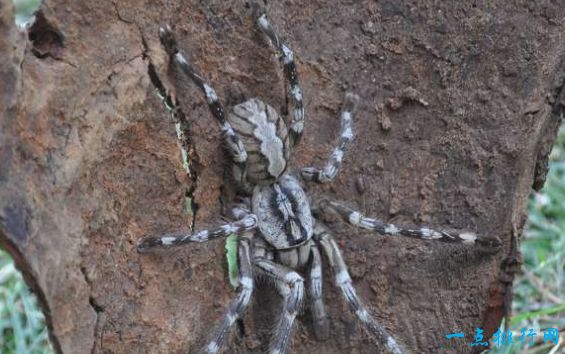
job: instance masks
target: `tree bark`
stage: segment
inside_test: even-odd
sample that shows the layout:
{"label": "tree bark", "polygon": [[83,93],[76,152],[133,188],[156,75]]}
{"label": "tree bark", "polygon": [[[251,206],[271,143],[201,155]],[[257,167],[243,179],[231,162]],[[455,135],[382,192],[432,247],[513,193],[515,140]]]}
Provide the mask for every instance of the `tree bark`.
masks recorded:
{"label": "tree bark", "polygon": [[[136,251],[137,240],[148,234],[186,228],[191,217],[183,209],[185,186],[195,182],[196,230],[221,222],[224,166],[219,131],[198,91],[177,74],[167,74],[167,59],[158,42],[158,25],[172,24],[183,49],[211,82],[228,106],[255,95],[282,111],[285,104],[281,72],[270,50],[252,23],[250,6],[244,1],[43,1],[38,19],[26,37],[14,27],[10,0],[0,0],[0,244],[11,252],[45,311],[54,348],[62,353],[159,353],[196,352],[218,321],[235,292],[229,286],[222,240],[188,247],[174,252],[140,256]],[[368,214],[390,221],[472,230],[502,239],[503,247],[494,255],[473,248],[379,236],[335,222],[330,225],[343,250],[359,294],[389,331],[415,353],[469,353],[475,327],[482,327],[490,337],[510,307],[513,275],[520,263],[518,243],[526,218],[526,201],[532,187],[540,188],[545,178],[548,156],[565,104],[565,7],[562,1],[353,1],[345,0],[268,2],[268,12],[278,30],[294,50],[304,92],[307,116],[304,140],[294,154],[293,168],[321,163],[330,151],[339,127],[337,114],[346,88],[361,95],[361,106],[354,123],[356,135],[338,179],[331,185],[309,186],[310,193],[344,201]],[[383,350],[364,335],[331,282],[326,269],[325,295],[331,318],[332,335],[327,342],[315,342],[307,314],[297,323],[291,353],[369,353]],[[194,182],[184,174],[173,125],[156,95],[148,74],[150,61],[176,92],[192,126]],[[228,353],[255,353],[265,349],[268,328],[278,309],[264,283],[245,319],[232,333]],[[446,333],[464,331],[466,339],[446,340]]]}

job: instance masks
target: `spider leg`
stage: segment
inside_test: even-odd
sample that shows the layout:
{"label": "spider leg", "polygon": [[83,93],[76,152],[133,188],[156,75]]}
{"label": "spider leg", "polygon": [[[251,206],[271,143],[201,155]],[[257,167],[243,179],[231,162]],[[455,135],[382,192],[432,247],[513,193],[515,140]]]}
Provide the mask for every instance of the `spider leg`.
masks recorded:
{"label": "spider leg", "polygon": [[292,141],[292,145],[296,145],[299,141],[302,135],[304,126],[304,107],[302,95],[302,90],[300,86],[292,51],[287,45],[281,42],[267,16],[265,12],[260,9],[256,9],[255,14],[257,25],[261,31],[265,34],[276,51],[283,67],[286,84],[288,88],[287,95],[287,102],[291,102],[292,116],[290,126]]}
{"label": "spider leg", "polygon": [[426,227],[414,228],[409,228],[392,224],[386,223],[378,219],[369,218],[354,210],[337,202],[331,201],[324,201],[319,209],[320,212],[324,213],[326,207],[335,210],[339,216],[350,224],[362,228],[372,230],[384,235],[395,236],[402,236],[427,240],[435,240],[448,243],[456,243],[477,244],[497,248],[500,244],[499,238],[480,236],[471,232],[451,232],[434,230]]}
{"label": "spider leg", "polygon": [[313,326],[315,335],[318,340],[326,340],[329,335],[329,323],[323,300],[322,291],[323,282],[322,271],[322,260],[318,246],[314,243],[312,243],[311,251],[311,261],[309,273],[309,281],[307,291],[310,308],[313,319]]}
{"label": "spider leg", "polygon": [[228,150],[233,160],[237,164],[244,164],[247,159],[247,153],[241,140],[237,133],[233,129],[231,125],[227,120],[224,109],[214,89],[208,85],[198,72],[187,60],[179,50],[177,42],[171,29],[168,25],[160,28],[159,34],[161,42],[167,52],[170,56],[172,62],[179,66],[182,72],[190,78],[202,92],[205,96],[210,111],[219,123],[221,128],[223,138],[226,144]]}
{"label": "spider leg", "polygon": [[216,331],[212,339],[207,346],[201,350],[205,353],[217,353],[223,345],[227,337],[232,326],[238,318],[242,316],[249,304],[253,290],[253,279],[249,234],[238,240],[238,255],[240,272],[239,277],[240,290],[238,295],[231,303],[227,312],[223,318],[220,325]]}
{"label": "spider leg", "polygon": [[304,179],[308,181],[314,181],[319,183],[323,183],[331,181],[335,178],[341,167],[343,156],[348,147],[348,145],[353,138],[352,125],[352,117],[357,107],[359,97],[352,93],[346,93],[342,110],[340,115],[341,117],[341,125],[338,144],[334,149],[330,157],[323,168],[319,169],[314,167],[306,167],[301,170],[301,174]]}
{"label": "spider leg", "polygon": [[137,248],[139,252],[143,253],[158,248],[169,248],[181,246],[193,242],[206,242],[217,238],[226,237],[232,234],[241,235],[248,231],[255,229],[257,226],[257,218],[254,214],[246,213],[241,219],[218,227],[210,230],[204,230],[194,233],[179,232],[167,234],[160,236],[150,236],[142,239]]}
{"label": "spider leg", "polygon": [[343,259],[340,251],[332,236],[328,233],[327,229],[318,222],[314,232],[314,236],[321,246],[323,251],[327,257],[332,268],[335,278],[335,282],[341,291],[350,309],[357,317],[369,332],[377,338],[379,342],[384,344],[390,353],[400,354],[407,353],[385,329],[367,310],[357,295],[345,263]]}
{"label": "spider leg", "polygon": [[279,318],[274,339],[271,344],[270,354],[281,354],[285,353],[292,331],[292,327],[295,319],[301,308],[302,302],[304,295],[304,282],[302,277],[296,272],[284,266],[263,258],[254,258],[254,266],[264,275],[273,279],[284,298],[282,313]]}

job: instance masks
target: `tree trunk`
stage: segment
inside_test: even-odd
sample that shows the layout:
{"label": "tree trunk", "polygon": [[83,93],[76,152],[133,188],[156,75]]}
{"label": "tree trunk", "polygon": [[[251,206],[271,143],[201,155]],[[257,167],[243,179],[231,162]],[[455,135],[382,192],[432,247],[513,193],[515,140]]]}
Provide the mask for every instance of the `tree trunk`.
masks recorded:
{"label": "tree trunk", "polygon": [[[55,351],[66,353],[161,353],[194,352],[202,345],[235,293],[228,283],[223,241],[194,245],[171,253],[137,254],[136,241],[148,234],[186,228],[191,218],[183,209],[186,185],[193,185],[196,230],[221,222],[224,166],[219,130],[198,91],[181,76],[168,74],[166,57],[158,42],[158,26],[169,22],[174,27],[181,45],[230,107],[245,97],[259,96],[277,109],[285,107],[283,78],[273,54],[253,25],[249,5],[244,1],[45,1],[27,39],[13,27],[11,0],[0,1],[0,243],[11,252],[45,311]],[[308,187],[312,194],[342,200],[370,215],[401,223],[474,230],[481,234],[500,237],[504,246],[493,255],[468,247],[379,236],[336,222],[330,224],[345,256],[358,292],[381,322],[414,353],[468,353],[476,326],[490,336],[510,309],[512,277],[519,264],[518,242],[526,219],[526,201],[532,187],[541,188],[545,177],[548,156],[565,104],[565,7],[562,1],[358,1],[342,0],[268,2],[267,10],[277,29],[294,50],[304,92],[307,116],[305,135],[293,158],[293,168],[322,163],[333,145],[339,126],[337,114],[346,88],[362,96],[354,124],[356,135],[338,179],[330,185]],[[364,335],[330,280],[328,268],[324,287],[331,318],[331,340],[315,342],[307,313],[297,323],[291,353],[374,353],[383,350]],[[265,349],[268,326],[278,313],[273,291],[262,289],[255,293],[253,305],[231,336],[229,353],[255,353]],[[184,174],[173,125],[155,93],[147,72],[150,62],[175,90],[192,126],[194,182]],[[465,332],[465,339],[445,339],[447,332]]]}

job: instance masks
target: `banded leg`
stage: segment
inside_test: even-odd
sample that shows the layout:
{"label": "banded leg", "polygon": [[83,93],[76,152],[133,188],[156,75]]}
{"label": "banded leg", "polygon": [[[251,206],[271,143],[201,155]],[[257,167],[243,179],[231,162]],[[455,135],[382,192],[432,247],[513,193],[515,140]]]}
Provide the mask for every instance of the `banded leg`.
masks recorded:
{"label": "banded leg", "polygon": [[471,232],[451,232],[434,230],[426,227],[414,228],[408,228],[392,224],[389,224],[377,219],[367,218],[359,212],[354,210],[339,203],[331,201],[325,201],[320,209],[324,213],[324,207],[328,207],[336,211],[341,218],[350,224],[362,228],[372,230],[384,235],[395,236],[402,236],[427,240],[435,240],[448,243],[455,243],[478,244],[496,248],[500,245],[500,241],[496,238],[480,236]]}
{"label": "banded leg", "polygon": [[324,303],[322,293],[323,280],[322,271],[322,262],[320,252],[317,245],[313,244],[311,251],[311,261],[309,275],[309,282],[307,290],[309,305],[310,303],[310,308],[313,319],[313,326],[315,335],[318,340],[326,340],[329,335],[329,322]]}
{"label": "banded leg", "polygon": [[400,354],[407,353],[385,329],[367,310],[357,295],[343,258],[339,249],[332,236],[328,233],[326,228],[322,226],[318,223],[314,232],[314,236],[321,246],[323,251],[326,255],[333,270],[335,278],[335,282],[341,291],[350,309],[357,317],[369,332],[372,335],[381,343],[385,345],[389,352],[396,354]]}
{"label": "banded leg", "polygon": [[353,139],[352,124],[352,117],[358,105],[359,97],[352,93],[346,93],[343,107],[341,113],[341,126],[340,130],[339,141],[332,153],[326,164],[321,170],[313,167],[306,167],[301,170],[301,174],[304,179],[308,181],[314,181],[319,183],[323,183],[331,181],[335,178],[341,166],[344,154],[346,152],[349,142]]}
{"label": "banded leg", "polygon": [[228,150],[233,160],[236,164],[244,164],[247,159],[247,154],[245,149],[241,140],[227,120],[224,109],[214,89],[206,83],[202,77],[192,65],[188,63],[183,54],[179,51],[177,42],[170,27],[160,27],[160,40],[166,51],[170,55],[172,62],[179,66],[183,73],[189,77],[205,95],[210,111],[220,124],[222,135]]}
{"label": "banded leg", "polygon": [[249,304],[253,290],[253,279],[251,259],[250,248],[250,240],[245,237],[238,240],[238,255],[240,272],[239,277],[240,290],[236,299],[231,303],[227,312],[221,322],[212,339],[207,346],[203,348],[202,352],[207,353],[217,353],[223,345],[227,337],[232,326],[238,318],[242,316]]}
{"label": "banded leg", "polygon": [[138,252],[144,253],[157,248],[169,248],[181,246],[193,242],[206,242],[217,238],[226,237],[232,234],[240,235],[257,227],[257,217],[253,214],[248,214],[240,220],[235,221],[210,230],[203,230],[195,233],[189,234],[185,232],[180,232],[168,234],[161,236],[152,236],[142,239],[138,246]]}
{"label": "banded leg", "polygon": [[276,51],[283,68],[287,89],[287,103],[290,102],[292,115],[290,125],[292,141],[292,145],[296,145],[299,141],[302,135],[304,127],[304,107],[302,94],[302,90],[300,86],[292,51],[289,47],[280,41],[265,12],[260,9],[255,9],[255,14],[257,25],[261,31],[265,34]]}
{"label": "banded leg", "polygon": [[304,282],[302,277],[297,273],[289,268],[266,259],[260,258],[254,259],[254,264],[261,273],[273,279],[279,290],[284,298],[283,306],[283,310],[279,318],[276,330],[269,352],[271,354],[281,354],[285,353],[292,331],[292,327],[295,319],[301,308],[304,295]]}

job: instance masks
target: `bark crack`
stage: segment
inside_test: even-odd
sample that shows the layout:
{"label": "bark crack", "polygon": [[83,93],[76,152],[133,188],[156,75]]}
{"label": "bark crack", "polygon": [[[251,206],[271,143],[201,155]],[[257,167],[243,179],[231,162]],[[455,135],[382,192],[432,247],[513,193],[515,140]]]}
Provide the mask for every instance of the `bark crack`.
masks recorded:
{"label": "bark crack", "polygon": [[79,269],[83,276],[83,277],[89,288],[89,304],[92,308],[94,312],[96,317],[95,321],[93,337],[94,339],[92,347],[90,351],[93,354],[95,353],[96,347],[96,339],[98,335],[100,323],[100,313],[104,311],[104,307],[97,304],[95,299],[92,293],[92,283],[89,278],[85,267],[82,263]]}
{"label": "bark crack", "polygon": [[535,169],[532,187],[534,190],[539,191],[545,183],[548,171],[549,171],[549,157],[565,112],[565,63],[561,63],[562,68],[560,74],[559,83],[548,96],[547,103],[550,107],[549,118],[540,137],[538,151],[535,163]]}
{"label": "bark crack", "polygon": [[177,126],[177,136],[181,150],[183,151],[183,164],[187,173],[189,183],[185,190],[184,210],[190,217],[189,224],[189,228],[193,230],[196,217],[197,203],[195,199],[195,192],[197,187],[199,158],[194,147],[191,125],[175,96],[172,90],[168,89],[164,82],[161,78],[156,67],[151,58],[150,51],[147,41],[141,29],[137,26],[140,34],[144,50],[143,55],[144,59],[147,60],[147,69],[150,80],[156,91],[157,96],[160,97],[164,104],[171,114],[172,119]]}

